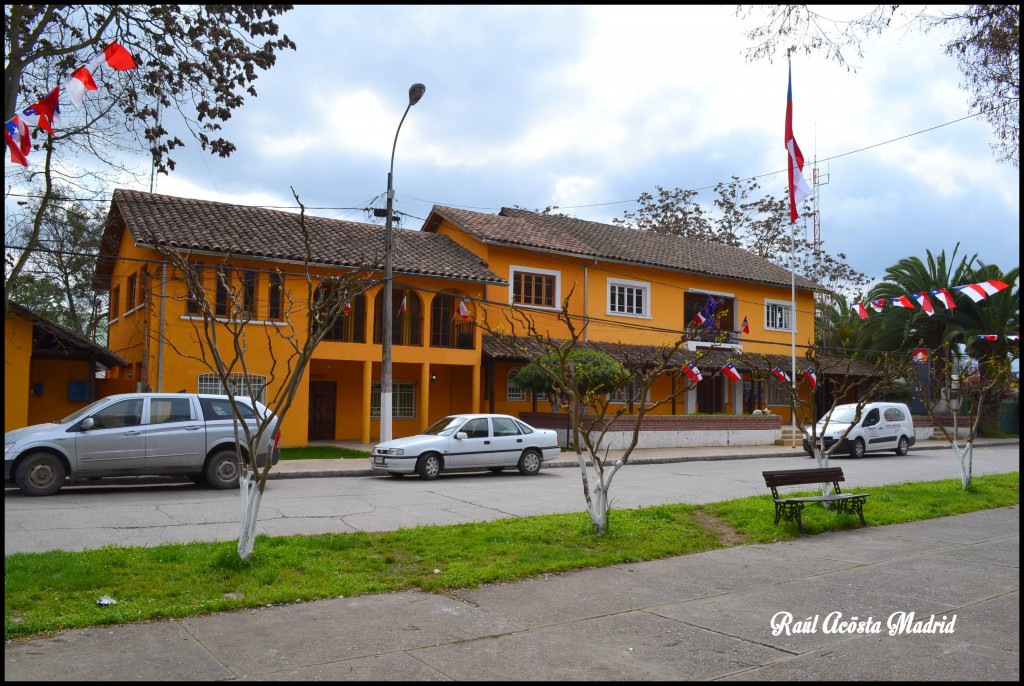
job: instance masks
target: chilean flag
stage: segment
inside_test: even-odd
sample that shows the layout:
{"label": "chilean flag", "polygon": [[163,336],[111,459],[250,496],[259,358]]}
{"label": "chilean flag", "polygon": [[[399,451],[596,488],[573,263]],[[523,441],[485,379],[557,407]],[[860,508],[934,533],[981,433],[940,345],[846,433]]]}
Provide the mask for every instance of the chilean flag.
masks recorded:
{"label": "chilean flag", "polygon": [[792,113],[793,107],[792,94],[791,63],[789,69],[789,78],[787,96],[785,130],[785,146],[788,152],[788,182],[790,194],[790,210],[791,224],[797,221],[799,214],[799,204],[812,193],[803,176],[804,158],[795,139],[792,124]]}
{"label": "chilean flag", "polygon": [[695,317],[693,321],[695,325],[700,326],[704,324],[707,320],[701,312],[698,312]]}
{"label": "chilean flag", "polygon": [[804,372],[807,379],[810,384],[812,391],[816,388],[817,381],[815,372],[813,367],[810,367]]}
{"label": "chilean flag", "polygon": [[932,316],[934,313],[934,309],[926,291],[913,294],[913,298],[917,301],[921,308],[928,316]]}
{"label": "chilean flag", "polygon": [[863,303],[855,303],[855,309],[859,317],[863,319],[867,319],[869,315],[868,311]]}
{"label": "chilean flag", "polygon": [[1019,340],[1019,334],[1007,334],[1006,337],[1008,340],[1017,341]]}
{"label": "chilean flag", "polygon": [[27,157],[31,149],[31,143],[28,126],[18,116],[14,116],[5,123],[5,140],[8,148],[10,149],[12,162],[28,167]]}
{"label": "chilean flag", "polygon": [[931,290],[931,294],[935,296],[947,309],[955,309],[956,307],[952,294],[946,289]]}
{"label": "chilean flag", "polygon": [[35,125],[48,132],[51,136],[54,134],[52,124],[60,124],[59,95],[59,86],[53,89],[43,100],[25,109],[19,117],[29,126]]}
{"label": "chilean flag", "polygon": [[723,373],[730,378],[738,381],[742,379],[740,372],[736,369],[732,363],[727,363],[722,369]]}
{"label": "chilean flag", "polygon": [[886,302],[884,298],[879,299],[870,301],[870,306],[877,312],[881,312],[884,307]]}
{"label": "chilean flag", "polygon": [[955,289],[969,296],[975,303],[980,302],[990,295],[992,295],[1008,287],[1008,285],[1000,281],[991,280],[975,284],[956,286]]}
{"label": "chilean flag", "polygon": [[748,318],[745,316],[741,326],[741,331],[745,334],[749,334],[750,328],[749,330]]}
{"label": "chilean flag", "polygon": [[401,302],[399,310],[399,315],[407,313],[407,293],[403,298]]}
{"label": "chilean flag", "polygon": [[469,310],[466,305],[464,300],[460,300],[458,307],[458,313],[462,320],[466,320],[470,318],[471,315]]}
{"label": "chilean flag", "polygon": [[781,381],[788,384],[791,380],[787,373],[779,367],[776,367],[770,371],[774,375]]}
{"label": "chilean flag", "polygon": [[682,367],[680,371],[688,377],[695,382],[702,380],[702,376],[700,372],[694,365],[687,363]]}
{"label": "chilean flag", "polygon": [[987,341],[991,341],[993,342],[998,340],[998,335],[994,334],[988,334],[986,335],[978,335],[979,339]]}
{"label": "chilean flag", "polygon": [[889,301],[894,307],[907,308],[913,309],[913,304],[909,298],[905,294],[896,298],[890,298]]}

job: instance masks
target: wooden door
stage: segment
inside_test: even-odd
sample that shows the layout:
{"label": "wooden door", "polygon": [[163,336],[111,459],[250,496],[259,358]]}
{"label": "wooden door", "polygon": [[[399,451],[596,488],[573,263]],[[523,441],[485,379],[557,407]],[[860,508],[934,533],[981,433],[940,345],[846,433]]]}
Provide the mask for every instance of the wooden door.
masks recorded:
{"label": "wooden door", "polygon": [[336,382],[318,381],[310,381],[309,419],[308,440],[335,440],[336,388]]}

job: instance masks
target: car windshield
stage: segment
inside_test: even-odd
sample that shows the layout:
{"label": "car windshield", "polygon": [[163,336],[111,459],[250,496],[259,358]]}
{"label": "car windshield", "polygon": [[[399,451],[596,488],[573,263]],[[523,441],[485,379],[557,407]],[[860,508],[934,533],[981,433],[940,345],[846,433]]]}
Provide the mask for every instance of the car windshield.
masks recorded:
{"label": "car windshield", "polygon": [[67,416],[55,422],[61,424],[73,423],[84,416],[90,414],[95,410],[96,406],[107,400],[105,398],[90,404],[85,407],[79,409]]}
{"label": "car windshield", "polygon": [[437,422],[422,432],[425,435],[449,436],[455,433],[456,429],[466,420],[461,417],[449,416]]}
{"label": "car windshield", "polygon": [[852,423],[856,415],[856,406],[838,406],[828,413],[824,419],[831,423],[843,423],[847,424]]}

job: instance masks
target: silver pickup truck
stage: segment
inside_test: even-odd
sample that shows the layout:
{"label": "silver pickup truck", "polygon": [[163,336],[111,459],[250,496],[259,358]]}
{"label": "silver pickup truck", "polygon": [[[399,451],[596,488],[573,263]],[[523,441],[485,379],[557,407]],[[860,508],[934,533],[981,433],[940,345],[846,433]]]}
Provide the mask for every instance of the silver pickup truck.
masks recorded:
{"label": "silver pickup truck", "polygon": [[[30,496],[52,495],[60,491],[68,477],[94,479],[106,477],[183,475],[218,489],[238,488],[240,470],[235,450],[236,435],[234,414],[228,396],[184,393],[135,393],[113,395],[99,400],[56,422],[30,426],[5,433],[5,482],[13,480],[20,490]],[[261,418],[269,419],[257,460],[262,467],[269,454],[272,465],[279,461],[280,428],[278,420],[265,406],[246,397],[237,397],[236,402],[246,422],[255,431]],[[244,430],[239,425],[238,435],[246,455]]]}

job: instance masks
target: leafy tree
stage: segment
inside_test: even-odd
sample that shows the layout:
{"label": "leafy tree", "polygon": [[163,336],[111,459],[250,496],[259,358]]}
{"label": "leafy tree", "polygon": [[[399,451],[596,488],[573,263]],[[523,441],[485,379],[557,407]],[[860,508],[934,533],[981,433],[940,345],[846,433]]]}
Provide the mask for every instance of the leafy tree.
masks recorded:
{"label": "leafy tree", "polygon": [[[62,107],[60,125],[54,128],[54,136],[34,131],[36,154],[30,155],[29,170],[16,165],[7,178],[42,199],[37,205],[23,206],[24,216],[15,223],[30,227],[23,254],[35,249],[55,186],[75,187],[79,198],[100,197],[114,174],[132,173],[118,153],[149,153],[154,170],[166,174],[176,166],[170,153],[186,143],[165,128],[165,118],[172,112],[181,116],[182,124],[203,150],[226,158],[236,149],[233,143],[220,135],[223,123],[256,92],[257,71],[274,67],[278,51],[297,47],[287,36],[278,37],[279,28],[274,18],[292,9],[289,5],[5,5],[5,121],[47,95],[114,40],[132,55],[138,67],[127,71],[98,70],[93,76],[100,88],[87,95],[81,109]],[[5,302],[29,259],[27,254],[6,255]],[[11,221],[8,217],[4,233],[9,245]],[[14,184],[8,184],[8,201]],[[39,150],[45,154],[39,165]]]}
{"label": "leafy tree", "polygon": [[[612,392],[628,380],[628,374],[622,364],[606,353],[595,350],[577,348],[571,350],[566,356],[566,362],[574,378],[573,383],[585,397],[595,397],[599,394]],[[553,406],[557,406],[562,398],[560,392],[556,388],[556,380],[550,371],[559,367],[559,355],[555,352],[550,352],[523,367],[516,376],[516,381],[523,389],[536,393],[545,393],[552,401]]]}
{"label": "leafy tree", "polygon": [[859,18],[847,21],[834,20],[803,5],[740,6],[736,14],[745,19],[764,7],[768,19],[745,34],[755,44],[747,50],[748,60],[771,59],[780,51],[800,50],[807,54],[824,51],[828,58],[852,70],[851,52],[860,59],[862,40],[897,26],[902,30],[917,30],[924,33],[940,27],[951,30],[953,35],[943,46],[945,53],[955,58],[965,79],[961,85],[970,95],[969,109],[980,115],[992,126],[996,141],[991,145],[997,158],[1019,167],[1019,5],[972,5],[936,10],[929,7],[909,11],[898,5],[878,5]]}
{"label": "leafy tree", "polygon": [[755,197],[760,186],[754,181],[733,177],[729,182],[716,184],[711,209],[699,204],[697,191],[686,189],[669,190],[657,185],[657,197],[645,192],[638,198],[639,208],[634,212],[626,211],[621,219],[613,219],[613,223],[641,230],[740,247],[798,274],[832,291],[850,291],[864,286],[870,281],[866,275],[850,267],[845,254],[829,255],[801,236],[795,236],[789,218],[788,200],[768,195]]}
{"label": "leafy tree", "polygon": [[[562,298],[555,328],[565,336],[554,336],[539,326],[531,313],[513,305],[501,310],[503,321],[485,307],[485,316],[475,323],[530,362],[517,377],[517,382],[530,384],[533,390],[543,390],[555,397],[569,418],[570,443],[575,451],[580,469],[583,494],[595,533],[600,536],[608,531],[611,506],[610,491],[615,475],[628,461],[638,442],[640,429],[647,413],[679,396],[690,387],[678,368],[684,363],[677,354],[686,339],[684,334],[670,344],[646,347],[617,345],[613,354],[587,349],[582,339],[587,324],[578,327],[576,317],[570,313],[572,290]],[[624,387],[633,392],[634,401],[628,405],[632,427],[630,442],[617,460],[611,462],[605,439],[615,420],[627,413],[626,404],[610,412],[611,391]],[[661,398],[650,400],[650,390],[655,380],[667,374],[673,377],[672,391]],[[695,365],[702,355],[698,353],[688,360]]]}
{"label": "leafy tree", "polygon": [[[12,293],[13,300],[75,332],[101,343],[105,341],[107,300],[105,295],[92,289],[92,275],[95,269],[95,256],[99,249],[104,227],[103,211],[72,201],[50,203],[44,218],[38,249],[34,251],[27,270],[22,272]],[[16,238],[17,246],[22,246],[29,236],[21,235]],[[22,226],[22,231],[29,232],[32,227]]]}
{"label": "leafy tree", "polygon": [[[905,258],[886,270],[886,278],[869,291],[867,299],[887,298],[944,288],[954,293],[953,286],[994,280],[1009,284],[1007,288],[976,303],[962,295],[955,296],[956,309],[948,309],[936,304],[932,316],[920,309],[887,307],[863,321],[859,339],[861,348],[909,353],[913,347],[928,347],[933,351],[932,362],[933,377],[940,379],[948,377],[953,364],[964,351],[976,362],[981,374],[1003,376],[1002,368],[1008,366],[1013,348],[1006,335],[1019,333],[1019,292],[1016,287],[1019,277],[1019,267],[1003,272],[998,266],[979,263],[976,255],[956,260],[959,243],[948,262],[944,251],[936,256],[927,250],[927,264],[917,257]],[[998,431],[998,408],[1005,384],[990,384],[984,378],[980,384],[986,389],[984,409],[980,417],[980,431],[986,436]],[[997,335],[995,341],[982,340],[979,336]],[[931,390],[933,402],[938,386]]]}

